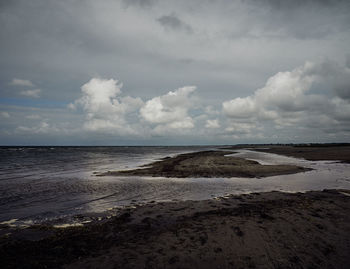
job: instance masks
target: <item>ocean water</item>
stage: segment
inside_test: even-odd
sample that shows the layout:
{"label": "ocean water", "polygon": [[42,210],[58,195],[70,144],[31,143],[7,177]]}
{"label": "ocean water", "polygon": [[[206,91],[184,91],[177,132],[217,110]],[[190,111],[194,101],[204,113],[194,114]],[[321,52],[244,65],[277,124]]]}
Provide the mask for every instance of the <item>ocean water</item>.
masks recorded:
{"label": "ocean water", "polygon": [[173,156],[177,154],[202,150],[215,149],[214,147],[0,147],[0,223],[8,222],[19,225],[56,221],[64,222],[79,214],[104,212],[109,209],[154,201],[199,200],[211,198],[224,195],[277,190],[291,192],[335,188],[350,189],[350,165],[331,161],[309,161],[267,153],[256,152],[251,150],[238,150],[237,156],[258,161],[263,164],[294,164],[315,169],[309,172],[263,178],[172,178],[150,177],[115,177],[111,176],[99,177],[95,174],[112,170],[132,169],[167,156]]}

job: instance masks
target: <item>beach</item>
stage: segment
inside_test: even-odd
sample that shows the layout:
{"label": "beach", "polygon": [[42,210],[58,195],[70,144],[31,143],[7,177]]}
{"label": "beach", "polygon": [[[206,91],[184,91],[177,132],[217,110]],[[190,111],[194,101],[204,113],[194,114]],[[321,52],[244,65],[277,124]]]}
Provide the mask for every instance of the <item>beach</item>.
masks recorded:
{"label": "beach", "polygon": [[[350,192],[345,190],[328,190],[323,192],[289,193],[274,192],[264,193],[254,193],[247,195],[235,195],[203,201],[185,201],[169,203],[152,203],[123,210],[115,217],[92,223],[83,227],[74,227],[63,229],[54,229],[47,227],[31,227],[26,233],[27,239],[14,236],[2,236],[0,242],[0,254],[2,258],[2,268],[158,268],[349,268],[350,236]],[[37,235],[30,238],[30,232]]]}
{"label": "beach", "polygon": [[[129,199],[127,204],[101,212],[93,211],[74,215],[74,222],[62,223],[64,216],[21,226],[21,222],[11,220],[0,223],[0,252],[2,268],[208,268],[349,268],[350,264],[350,191],[345,188],[318,190],[322,186],[348,186],[348,164],[343,162],[349,155],[343,154],[339,160],[313,162],[259,152],[273,150],[260,147],[253,150],[235,150],[240,154],[224,150],[205,150],[169,155],[152,162],[146,162],[144,157],[141,165],[127,169],[112,170],[97,174],[90,180],[96,187],[96,183],[107,179],[108,184],[103,190],[121,182],[128,186],[134,184],[136,189],[162,183],[165,189],[175,184],[185,195],[171,200],[148,200],[144,202]],[[231,187],[247,182],[248,191],[241,189],[237,194],[227,193],[207,199],[208,194],[189,199],[199,186],[226,186],[228,181]],[[287,192],[271,191],[277,182],[282,182],[287,190],[304,188],[317,190]],[[253,192],[254,187],[267,185],[271,186],[264,192]],[[239,156],[260,157],[263,163]],[[319,151],[318,155],[321,160],[330,156]],[[317,183],[317,176],[324,181],[319,187],[312,185]],[[111,197],[118,196],[119,189],[114,189]],[[163,191],[149,196],[156,198],[162,193],[167,194]],[[335,175],[333,181],[325,180],[331,175]],[[115,202],[106,200],[103,196],[99,201]]]}

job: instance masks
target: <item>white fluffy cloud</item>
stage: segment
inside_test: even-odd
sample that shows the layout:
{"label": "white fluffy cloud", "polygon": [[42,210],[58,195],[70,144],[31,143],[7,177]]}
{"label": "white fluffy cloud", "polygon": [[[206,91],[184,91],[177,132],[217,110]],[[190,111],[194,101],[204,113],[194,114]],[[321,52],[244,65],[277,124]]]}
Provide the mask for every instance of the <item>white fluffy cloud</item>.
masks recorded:
{"label": "white fluffy cloud", "polygon": [[[39,110],[33,110],[21,116],[14,114],[11,107],[4,107],[0,115],[10,127],[14,118],[18,119],[14,129],[14,134],[30,134],[50,136],[62,134],[73,136],[77,134],[114,139],[142,139],[151,141],[155,137],[178,139],[190,139],[196,143],[200,141],[212,141],[214,136],[217,142],[230,143],[244,142],[323,141],[346,140],[350,135],[350,68],[330,61],[324,61],[319,63],[307,62],[303,65],[290,71],[278,72],[267,80],[264,86],[248,96],[235,98],[222,103],[222,111],[218,110],[215,102],[207,103],[200,101],[195,94],[196,86],[186,86],[149,99],[145,103],[139,98],[123,96],[121,83],[114,79],[93,78],[81,87],[82,96],[67,106],[76,113],[67,112],[68,118],[64,123],[58,125],[52,117],[37,114]],[[22,119],[31,119],[32,124],[28,127]],[[10,114],[4,111],[11,112],[11,120],[6,119]],[[76,118],[71,120],[71,116]]]}
{"label": "white fluffy cloud", "polygon": [[20,92],[20,94],[25,96],[34,98],[38,98],[40,97],[41,89],[35,89],[33,90],[25,90]]}
{"label": "white fluffy cloud", "polygon": [[112,134],[124,136],[127,135],[141,135],[146,136],[157,135],[163,135],[167,133],[187,133],[185,131],[194,127],[194,119],[189,115],[189,111],[193,106],[195,101],[191,94],[195,91],[196,87],[192,86],[188,86],[171,91],[164,95],[155,97],[144,103],[140,98],[135,98],[128,96],[121,97],[121,90],[122,84],[118,84],[118,80],[94,78],[81,87],[83,96],[67,106],[74,110],[81,108],[85,116],[84,129],[90,131],[99,131],[104,133],[108,132]]}
{"label": "white fluffy cloud", "polygon": [[197,88],[194,86],[187,86],[178,89],[174,91],[171,91],[164,95],[153,98],[145,103],[145,105],[140,109],[140,113],[142,117],[146,122],[157,125],[155,130],[159,132],[169,128],[174,129],[189,129],[194,127],[194,123],[192,118],[188,112],[194,105],[194,101],[191,95]]}
{"label": "white fluffy cloud", "polygon": [[229,119],[229,130],[238,129],[240,128],[246,132],[250,132],[261,126],[268,121],[273,122],[274,127],[280,129],[284,127],[310,128],[327,131],[332,130],[342,132],[344,126],[348,126],[350,121],[350,105],[349,101],[350,91],[350,69],[333,62],[327,61],[319,63],[307,62],[302,66],[290,71],[280,72],[269,78],[264,87],[256,90],[253,95],[243,98],[236,98],[223,103],[223,109],[224,113]]}
{"label": "white fluffy cloud", "polygon": [[10,83],[11,85],[18,86],[32,87],[35,85],[29,80],[15,78],[14,77]]}
{"label": "white fluffy cloud", "polygon": [[126,97],[118,97],[121,93],[122,84],[118,84],[118,80],[94,78],[81,87],[83,95],[80,99],[69,105],[69,108],[75,109],[81,107],[86,114],[86,121],[84,124],[84,128],[91,131],[100,131],[104,132],[109,131],[124,135],[129,134],[135,134],[136,131],[128,124],[125,118],[127,113],[131,113],[136,111],[144,104],[140,98]]}

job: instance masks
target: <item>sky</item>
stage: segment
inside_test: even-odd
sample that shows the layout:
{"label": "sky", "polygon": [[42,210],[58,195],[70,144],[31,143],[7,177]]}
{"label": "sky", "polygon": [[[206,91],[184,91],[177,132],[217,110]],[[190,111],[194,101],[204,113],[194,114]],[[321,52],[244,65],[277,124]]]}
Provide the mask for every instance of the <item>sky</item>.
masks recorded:
{"label": "sky", "polygon": [[177,0],[100,0],[0,0],[0,145],[202,145],[256,143],[350,142],[350,1],[346,0]]}

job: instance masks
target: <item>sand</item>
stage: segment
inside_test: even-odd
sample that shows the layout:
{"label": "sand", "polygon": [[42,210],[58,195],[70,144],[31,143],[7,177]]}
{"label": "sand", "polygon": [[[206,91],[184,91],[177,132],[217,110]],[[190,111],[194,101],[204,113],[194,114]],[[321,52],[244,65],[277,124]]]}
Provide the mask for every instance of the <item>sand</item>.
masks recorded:
{"label": "sand", "polygon": [[202,151],[198,152],[183,154],[173,157],[168,157],[158,161],[146,165],[142,168],[132,170],[118,171],[110,171],[100,175],[129,176],[142,176],[165,177],[177,177],[181,178],[192,177],[192,178],[199,177],[264,177],[277,175],[290,174],[308,171],[312,169],[289,165],[262,165],[255,161],[245,159],[232,156],[224,156],[233,153],[229,151]]}
{"label": "sand", "polygon": [[142,268],[350,268],[350,192],[345,190],[328,190],[324,191],[301,193],[286,193],[274,192],[243,195],[232,195],[227,197],[202,201],[188,201],[164,203],[153,203],[123,210],[115,217],[84,226],[65,229],[55,229],[47,227],[27,228],[27,234],[31,231],[43,231],[47,233],[46,237],[25,240],[13,235],[1,236],[0,244],[1,268],[8,268]]}
{"label": "sand", "polygon": [[308,146],[304,145],[283,146],[275,145],[259,145],[239,146],[229,147],[230,149],[245,148],[247,147],[257,151],[272,153],[298,158],[302,158],[313,161],[326,160],[338,161],[346,163],[350,163],[350,144],[337,145],[331,144],[316,144]]}

